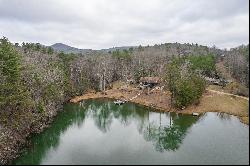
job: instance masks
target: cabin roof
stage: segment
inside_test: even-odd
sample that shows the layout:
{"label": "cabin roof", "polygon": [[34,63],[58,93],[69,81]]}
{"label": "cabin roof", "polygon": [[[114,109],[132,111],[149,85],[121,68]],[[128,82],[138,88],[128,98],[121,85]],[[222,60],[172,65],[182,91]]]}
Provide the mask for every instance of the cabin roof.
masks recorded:
{"label": "cabin roof", "polygon": [[161,78],[159,77],[141,77],[139,81],[141,82],[148,83],[161,83]]}

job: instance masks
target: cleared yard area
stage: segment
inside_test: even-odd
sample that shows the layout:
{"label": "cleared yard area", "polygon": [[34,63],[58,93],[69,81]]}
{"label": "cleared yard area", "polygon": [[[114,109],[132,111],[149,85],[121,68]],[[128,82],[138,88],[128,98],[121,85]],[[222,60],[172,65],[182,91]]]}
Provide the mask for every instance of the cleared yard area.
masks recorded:
{"label": "cleared yard area", "polygon": [[[149,94],[147,90],[140,90],[133,86],[129,86],[123,83],[119,82],[114,84],[113,88],[108,90],[104,93],[98,92],[93,92],[87,93],[81,96],[77,96],[69,101],[75,103],[76,103],[82,100],[98,98],[104,98],[121,99],[140,104],[146,106],[153,107],[159,111],[170,112],[176,112],[180,113],[191,114],[194,112],[201,113],[210,112],[214,112],[227,113],[239,117],[242,122],[249,125],[249,105],[248,98],[244,98],[233,95],[222,93],[208,89],[203,95],[200,100],[200,104],[189,106],[183,110],[179,110],[171,108],[170,101],[170,92],[166,91],[155,90],[150,92]],[[133,97],[138,96],[135,98]]]}

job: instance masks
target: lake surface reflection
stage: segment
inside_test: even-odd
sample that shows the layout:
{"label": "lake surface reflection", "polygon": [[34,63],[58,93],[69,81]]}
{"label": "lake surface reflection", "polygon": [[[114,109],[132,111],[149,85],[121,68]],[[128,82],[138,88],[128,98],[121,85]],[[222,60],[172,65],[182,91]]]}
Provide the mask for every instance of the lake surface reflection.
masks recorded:
{"label": "lake surface reflection", "polygon": [[31,138],[32,146],[27,149],[22,156],[15,160],[12,164],[249,164],[249,127],[241,123],[236,117],[225,114],[217,113],[207,113],[199,117],[172,113],[157,113],[152,109],[131,103],[127,103],[120,106],[113,104],[112,100],[102,99],[85,101],[83,105],[75,104],[66,104],[63,111],[59,113],[50,127],[40,134],[35,135]]}

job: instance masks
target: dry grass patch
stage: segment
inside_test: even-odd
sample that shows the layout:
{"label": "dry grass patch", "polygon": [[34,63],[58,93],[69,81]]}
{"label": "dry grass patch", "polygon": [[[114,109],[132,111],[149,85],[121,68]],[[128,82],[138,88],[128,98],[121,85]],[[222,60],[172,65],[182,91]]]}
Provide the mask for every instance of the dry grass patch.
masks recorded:
{"label": "dry grass patch", "polygon": [[[248,124],[249,105],[248,100],[241,98],[229,95],[215,93],[208,91],[201,97],[200,103],[190,106],[184,110],[180,110],[170,109],[170,92],[166,91],[162,92],[157,90],[147,94],[147,91],[145,91],[135,99],[131,100],[131,102],[140,104],[146,106],[152,107],[158,109],[159,111],[163,111],[168,112],[168,111],[185,113],[187,114],[191,114],[194,112],[200,113],[211,112],[218,112],[225,113],[233,115],[238,116],[243,123]],[[82,100],[98,98],[124,99],[130,101],[130,99],[137,95],[141,91],[133,86],[129,86],[126,88],[121,88],[124,84],[119,82],[114,85],[112,89],[107,90],[105,94],[100,92],[94,93],[88,93],[81,96],[78,96],[70,100],[70,101],[74,103],[78,102]]]}
{"label": "dry grass patch", "polygon": [[226,95],[222,95],[208,92],[204,94],[200,101],[199,105],[195,106],[191,106],[189,107],[185,110],[182,112],[197,112],[201,113],[206,112],[221,112],[242,117],[248,117],[249,105],[248,101],[244,99],[239,98],[232,96]]}

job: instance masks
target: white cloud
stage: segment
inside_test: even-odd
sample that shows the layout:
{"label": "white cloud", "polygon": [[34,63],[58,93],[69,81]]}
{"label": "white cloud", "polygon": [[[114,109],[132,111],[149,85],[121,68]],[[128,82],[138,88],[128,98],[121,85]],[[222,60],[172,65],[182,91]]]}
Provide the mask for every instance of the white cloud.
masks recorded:
{"label": "white cloud", "polygon": [[116,46],[133,45],[152,45],[158,43],[172,42],[191,43],[197,43],[210,46],[215,45],[221,48],[228,47],[234,47],[249,41],[249,0],[149,0],[83,0],[24,0],[20,1],[16,0],[0,0],[0,35],[8,37],[13,42],[39,42],[43,44],[50,45],[57,42],[60,42],[81,48],[87,48],[98,49]]}

